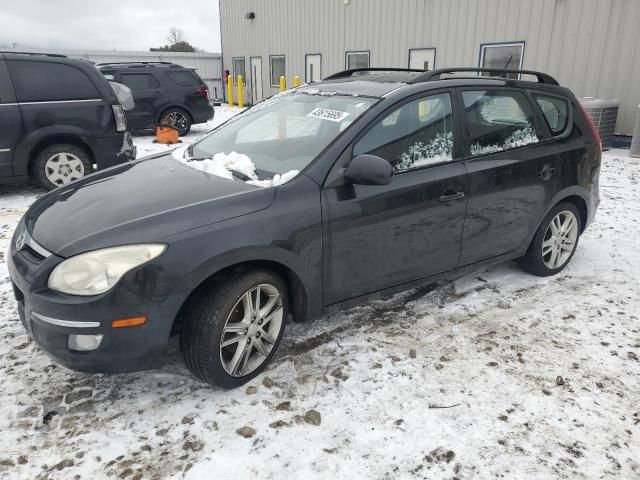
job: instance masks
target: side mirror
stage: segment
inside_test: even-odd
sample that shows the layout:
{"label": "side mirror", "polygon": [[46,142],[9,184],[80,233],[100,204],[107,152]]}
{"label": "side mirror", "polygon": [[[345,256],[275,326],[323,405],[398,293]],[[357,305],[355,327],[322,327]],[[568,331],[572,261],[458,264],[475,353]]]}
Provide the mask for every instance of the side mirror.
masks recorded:
{"label": "side mirror", "polygon": [[385,185],[391,183],[393,172],[391,164],[386,160],[380,157],[373,155],[363,154],[353,158],[347,167],[344,173],[344,177],[347,183],[363,185]]}

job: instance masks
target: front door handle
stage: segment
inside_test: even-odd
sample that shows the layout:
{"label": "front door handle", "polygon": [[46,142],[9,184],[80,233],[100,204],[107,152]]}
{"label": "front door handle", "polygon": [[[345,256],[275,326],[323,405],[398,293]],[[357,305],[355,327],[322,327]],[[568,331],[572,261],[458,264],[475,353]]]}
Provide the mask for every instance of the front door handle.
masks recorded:
{"label": "front door handle", "polygon": [[442,202],[446,202],[454,200],[456,200],[464,198],[464,192],[457,192],[453,190],[447,190],[443,195],[439,197],[439,201]]}

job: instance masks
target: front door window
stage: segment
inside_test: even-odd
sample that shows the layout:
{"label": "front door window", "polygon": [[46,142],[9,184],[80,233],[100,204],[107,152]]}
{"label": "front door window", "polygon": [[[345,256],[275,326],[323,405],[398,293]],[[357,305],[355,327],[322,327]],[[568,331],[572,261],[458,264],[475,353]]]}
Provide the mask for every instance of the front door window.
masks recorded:
{"label": "front door window", "polygon": [[436,164],[453,161],[453,144],[452,111],[450,94],[444,93],[423,98],[404,104],[386,116],[379,122],[354,146],[353,155],[368,154],[376,155],[388,160],[391,164],[395,173],[400,173],[410,170]]}

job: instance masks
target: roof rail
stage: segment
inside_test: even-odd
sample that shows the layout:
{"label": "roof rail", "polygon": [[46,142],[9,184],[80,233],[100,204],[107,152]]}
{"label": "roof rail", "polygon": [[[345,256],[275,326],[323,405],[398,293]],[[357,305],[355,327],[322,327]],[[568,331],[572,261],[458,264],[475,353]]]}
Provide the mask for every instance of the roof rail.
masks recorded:
{"label": "roof rail", "polygon": [[22,55],[43,56],[54,57],[63,58],[67,58],[67,55],[49,53],[35,52],[31,52],[9,51],[0,51],[0,54],[13,54]]}
{"label": "roof rail", "polygon": [[463,72],[490,73],[507,74],[525,74],[537,77],[539,83],[553,85],[560,85],[552,76],[541,72],[529,70],[513,69],[476,68],[460,67],[455,67],[453,68],[444,68],[425,72],[410,81],[409,83],[420,83],[435,80],[439,80],[441,75],[444,74]]}
{"label": "roof rail", "polygon": [[126,66],[124,65],[133,66],[154,66],[158,65],[175,66],[181,66],[172,62],[158,61],[130,61],[128,62],[108,62],[96,64],[99,66],[116,65]]}
{"label": "roof rail", "polygon": [[424,73],[426,70],[422,70],[405,68],[387,67],[388,68],[376,67],[368,67],[364,68],[358,68],[350,69],[338,72],[327,77],[322,80],[329,80],[341,78],[351,77],[354,73],[363,72],[415,72]]}

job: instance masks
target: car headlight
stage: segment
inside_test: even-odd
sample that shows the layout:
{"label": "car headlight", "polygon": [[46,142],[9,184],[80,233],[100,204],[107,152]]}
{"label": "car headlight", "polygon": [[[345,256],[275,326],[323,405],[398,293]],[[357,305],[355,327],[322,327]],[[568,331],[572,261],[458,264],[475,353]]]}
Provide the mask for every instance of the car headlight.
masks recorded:
{"label": "car headlight", "polygon": [[49,276],[48,287],[53,290],[73,295],[89,296],[104,293],[114,286],[127,272],[161,255],[167,249],[165,244],[141,244],[106,248],[77,255],[68,259],[57,265]]}

